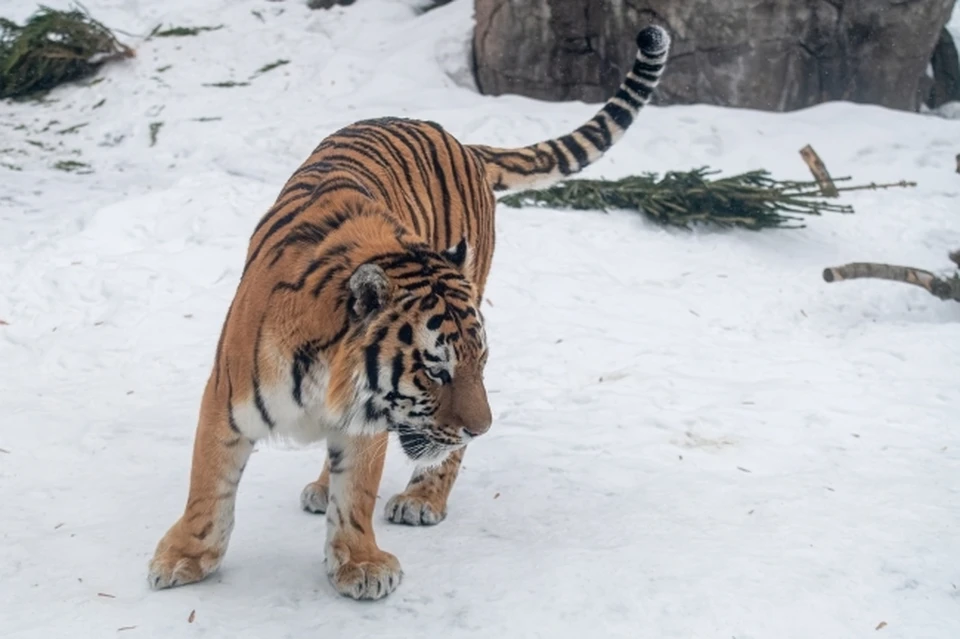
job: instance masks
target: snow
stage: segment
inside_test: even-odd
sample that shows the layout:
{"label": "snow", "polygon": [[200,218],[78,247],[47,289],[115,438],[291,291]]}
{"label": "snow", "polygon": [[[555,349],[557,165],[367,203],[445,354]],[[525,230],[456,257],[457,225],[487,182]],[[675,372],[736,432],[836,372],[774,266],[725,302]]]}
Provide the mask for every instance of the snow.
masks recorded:
{"label": "snow", "polygon": [[[960,387],[960,308],[906,285],[868,281],[824,284],[821,269],[850,261],[882,260],[950,272],[946,252],[960,246],[960,177],[954,172],[960,121],[838,102],[784,115],[695,105],[650,108],[622,142],[586,175],[611,177],[708,165],[728,173],[764,167],[782,179],[810,179],[797,150],[811,142],[835,176],[850,175],[858,182],[916,180],[917,188],[846,194],[858,213],[811,218],[803,231],[667,231],[630,214],[500,208],[487,316],[491,355],[486,378],[496,422],[491,432],[471,445],[445,522],[434,528],[397,527],[377,516],[378,543],[401,559],[406,577],[397,592],[379,603],[358,603],[335,595],[322,570],[324,519],[299,510],[299,490],[321,470],[322,451],[263,446],[252,459],[239,493],[237,528],[221,571],[201,584],[160,592],[147,590],[146,565],[158,539],[183,509],[197,408],[223,318],[237,282],[249,234],[292,170],[326,134],[358,118],[395,115],[435,119],[467,143],[519,144],[566,132],[591,115],[599,105],[478,96],[471,86],[468,56],[473,4],[462,0],[418,17],[402,0],[363,0],[351,7],[311,13],[300,2],[87,0],[85,7],[138,48],[138,58],[106,68],[98,84],[57,89],[43,105],[5,102],[0,109],[0,397],[0,616],[4,637],[568,637],[792,639],[954,639],[960,635]],[[381,504],[405,485],[411,467],[394,444],[381,487]],[[159,23],[226,26],[194,37],[142,40]],[[0,15],[22,20],[33,8],[20,0],[0,0]],[[81,173],[53,169],[61,159],[88,164]],[[291,62],[250,79],[256,70],[281,58]],[[251,84],[230,89],[203,85],[230,80]],[[151,147],[150,124],[162,122]]]}

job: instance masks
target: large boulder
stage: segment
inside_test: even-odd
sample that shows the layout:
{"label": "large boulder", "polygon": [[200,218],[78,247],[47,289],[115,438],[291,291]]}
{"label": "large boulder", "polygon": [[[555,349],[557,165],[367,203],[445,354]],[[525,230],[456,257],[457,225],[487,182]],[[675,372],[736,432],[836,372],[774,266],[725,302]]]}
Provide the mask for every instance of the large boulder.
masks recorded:
{"label": "large boulder", "polygon": [[634,33],[651,21],[668,27],[674,37],[672,55],[656,98],[659,103],[699,103],[780,111],[796,109],[831,100],[846,100],[916,111],[921,99],[920,84],[941,31],[951,15],[953,0],[475,0],[474,52],[477,84],[483,93],[494,95],[513,93],[546,100],[602,101],[613,92],[634,58]]}

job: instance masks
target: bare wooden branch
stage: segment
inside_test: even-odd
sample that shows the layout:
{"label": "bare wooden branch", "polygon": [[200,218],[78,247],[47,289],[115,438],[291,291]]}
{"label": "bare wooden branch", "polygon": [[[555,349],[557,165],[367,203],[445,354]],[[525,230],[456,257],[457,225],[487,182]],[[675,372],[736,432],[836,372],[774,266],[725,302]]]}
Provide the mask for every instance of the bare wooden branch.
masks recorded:
{"label": "bare wooden branch", "polygon": [[861,185],[845,187],[840,187],[836,189],[838,192],[842,192],[866,190],[878,190],[894,188],[901,188],[916,187],[917,183],[912,181],[900,180],[899,182],[889,183],[870,183],[865,185]]}
{"label": "bare wooden branch", "polygon": [[821,159],[809,143],[800,150],[801,156],[809,168],[813,176],[817,182],[823,195],[827,197],[837,197],[839,193],[830,175]]}
{"label": "bare wooden branch", "polygon": [[842,266],[825,268],[823,272],[823,278],[827,283],[852,279],[867,278],[881,279],[906,283],[923,288],[933,295],[943,300],[952,300],[960,302],[960,276],[956,276],[950,279],[942,279],[930,272],[918,268],[876,263],[851,263]]}

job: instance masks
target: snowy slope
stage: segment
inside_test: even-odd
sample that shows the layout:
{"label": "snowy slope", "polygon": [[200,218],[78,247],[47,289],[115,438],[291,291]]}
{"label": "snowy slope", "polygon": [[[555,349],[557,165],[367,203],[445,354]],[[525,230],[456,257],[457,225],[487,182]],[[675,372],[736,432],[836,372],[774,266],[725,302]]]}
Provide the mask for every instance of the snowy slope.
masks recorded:
{"label": "snowy slope", "polygon": [[[834,173],[865,181],[917,180],[917,189],[850,194],[857,215],[812,218],[804,231],[666,231],[631,215],[501,208],[487,314],[492,351],[487,377],[496,424],[470,448],[446,521],[431,530],[391,526],[378,517],[378,541],[400,558],[407,576],[387,600],[365,605],[335,596],[322,571],[323,519],[299,511],[298,492],[320,469],[323,451],[264,448],[253,457],[240,490],[237,527],[222,571],[205,583],[159,593],[146,589],[146,564],[158,539],[183,508],[196,410],[225,311],[236,286],[249,233],[288,175],[324,135],[362,116],[404,115],[436,119],[466,142],[518,144],[565,132],[592,114],[598,105],[480,97],[470,88],[467,54],[473,15],[463,0],[418,18],[402,0],[361,0],[353,8],[310,13],[298,1],[88,0],[85,4],[101,21],[142,36],[158,23],[227,26],[192,38],[124,39],[139,48],[136,60],[110,67],[95,86],[58,89],[45,105],[0,104],[0,166],[0,193],[0,497],[0,636],[6,638],[93,637],[583,637],[743,639],[954,639],[960,635],[960,389],[960,310],[910,286],[876,282],[822,283],[821,268],[854,260],[880,260],[946,270],[946,251],[960,246],[959,121],[840,103],[783,115],[699,106],[654,108],[589,175],[608,177],[709,165],[728,173],[765,167],[781,178],[809,179],[796,151],[811,142]],[[383,501],[404,487],[410,468],[393,447],[380,491]],[[0,0],[0,15],[21,19],[33,8],[20,0]],[[55,170],[62,159],[86,163],[89,173]],[[257,69],[280,58],[291,62],[249,80]],[[203,86],[229,80],[251,84],[232,88]],[[150,124],[162,122],[151,147]]]}

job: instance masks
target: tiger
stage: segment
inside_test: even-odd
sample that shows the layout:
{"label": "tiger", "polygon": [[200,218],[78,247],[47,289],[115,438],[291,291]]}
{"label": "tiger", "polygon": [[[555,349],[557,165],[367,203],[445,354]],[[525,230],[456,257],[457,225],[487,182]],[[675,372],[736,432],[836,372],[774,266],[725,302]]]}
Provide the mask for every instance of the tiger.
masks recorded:
{"label": "tiger", "polygon": [[195,583],[219,570],[234,527],[235,502],[241,477],[256,443],[273,437],[304,444],[326,440],[326,458],[319,478],[306,485],[300,496],[302,509],[325,515],[324,571],[337,594],[359,600],[377,600],[395,591],[404,576],[397,556],[378,548],[372,519],[390,433],[415,467],[405,490],[385,503],[386,519],[397,524],[432,525],[441,521],[467,445],[490,430],[493,418],[484,383],[488,346],[481,306],[494,250],[495,192],[554,183],[591,165],[620,140],[652,96],[665,68],[671,41],[666,29],[651,24],[638,32],[636,58],[616,92],[591,119],[566,135],[516,149],[461,143],[436,122],[393,117],[357,121],[326,136],[290,177],[253,229],[236,291],[224,319],[200,405],[185,510],[160,539],[148,564],[148,585],[155,590]]}

